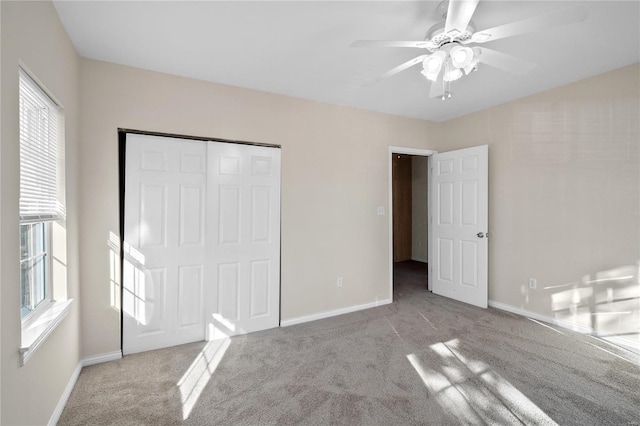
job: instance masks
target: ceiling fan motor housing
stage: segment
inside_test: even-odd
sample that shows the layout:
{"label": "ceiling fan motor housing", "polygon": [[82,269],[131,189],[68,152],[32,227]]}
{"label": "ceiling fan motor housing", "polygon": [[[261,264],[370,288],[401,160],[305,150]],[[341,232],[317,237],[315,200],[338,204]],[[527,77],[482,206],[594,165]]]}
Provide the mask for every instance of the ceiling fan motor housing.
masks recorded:
{"label": "ceiling fan motor housing", "polygon": [[434,25],[428,30],[425,36],[425,41],[430,42],[428,49],[432,53],[440,49],[445,44],[453,42],[462,43],[470,40],[475,31],[475,26],[471,20],[464,32],[456,32],[456,34],[444,33],[445,23],[443,22]]}

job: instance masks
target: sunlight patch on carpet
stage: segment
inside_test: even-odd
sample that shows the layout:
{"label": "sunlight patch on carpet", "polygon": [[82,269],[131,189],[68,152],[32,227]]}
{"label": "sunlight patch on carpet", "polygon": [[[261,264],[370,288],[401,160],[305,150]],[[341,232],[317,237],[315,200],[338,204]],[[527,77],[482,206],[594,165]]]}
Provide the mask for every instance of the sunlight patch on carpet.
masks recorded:
{"label": "sunlight patch on carpet", "polygon": [[223,340],[216,340],[208,342],[201,352],[198,355],[186,372],[177,383],[181,397],[183,420],[187,419],[191,413],[201,394],[209,382],[232,341],[228,338]]}
{"label": "sunlight patch on carpet", "polygon": [[459,342],[455,339],[448,342],[437,343],[430,346],[430,351],[421,355],[409,354],[407,358],[416,371],[431,394],[443,409],[462,423],[513,424],[523,422],[527,424],[557,424],[526,396],[483,361],[467,359],[458,348]]}

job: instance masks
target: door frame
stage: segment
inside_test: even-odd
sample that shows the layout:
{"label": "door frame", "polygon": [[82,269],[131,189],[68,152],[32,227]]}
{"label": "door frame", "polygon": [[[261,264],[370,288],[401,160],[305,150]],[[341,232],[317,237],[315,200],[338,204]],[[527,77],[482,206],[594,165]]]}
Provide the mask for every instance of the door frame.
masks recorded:
{"label": "door frame", "polygon": [[[393,227],[393,181],[392,166],[393,154],[401,154],[428,157],[429,161],[428,167],[430,168],[430,157],[438,152],[434,150],[423,149],[395,146],[389,146],[388,151],[388,211],[389,220],[388,224],[389,230],[388,234],[389,238],[388,244],[389,252],[388,262],[389,266],[389,300],[393,303]],[[427,186],[427,198],[428,206],[427,210],[428,218],[428,223],[430,223],[431,210],[430,189],[429,183]],[[431,250],[428,250],[428,264],[431,264]],[[430,241],[431,237],[430,235],[427,243],[430,248]],[[428,288],[430,291],[430,280],[428,280]]]}

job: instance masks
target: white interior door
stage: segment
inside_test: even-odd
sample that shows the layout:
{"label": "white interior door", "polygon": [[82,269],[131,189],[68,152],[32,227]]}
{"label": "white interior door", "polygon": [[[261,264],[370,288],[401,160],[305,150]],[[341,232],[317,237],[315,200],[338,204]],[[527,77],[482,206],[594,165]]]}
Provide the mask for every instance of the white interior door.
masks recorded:
{"label": "white interior door", "polygon": [[207,287],[207,338],[211,340],[275,327],[279,326],[280,274],[280,150],[265,147],[216,143],[211,143],[207,146],[210,169],[208,184],[208,208],[212,225],[208,227],[207,239],[210,243],[209,265],[213,285]]}
{"label": "white interior door", "polygon": [[279,326],[280,280],[280,150],[275,148],[128,134],[125,176],[125,232],[123,278],[123,353],[127,354],[203,340],[224,337],[267,329]]}
{"label": "white interior door", "polygon": [[201,340],[205,337],[203,296],[205,280],[205,223],[207,172],[206,142],[142,135],[128,134],[127,139],[125,193],[125,234],[123,276],[123,353],[128,354]]}
{"label": "white interior door", "polygon": [[484,145],[471,148],[436,154],[431,157],[431,174],[430,178],[431,190],[431,258],[432,265],[430,278],[433,292],[440,295],[478,306],[486,308],[488,300],[487,270],[488,256],[488,147]]}

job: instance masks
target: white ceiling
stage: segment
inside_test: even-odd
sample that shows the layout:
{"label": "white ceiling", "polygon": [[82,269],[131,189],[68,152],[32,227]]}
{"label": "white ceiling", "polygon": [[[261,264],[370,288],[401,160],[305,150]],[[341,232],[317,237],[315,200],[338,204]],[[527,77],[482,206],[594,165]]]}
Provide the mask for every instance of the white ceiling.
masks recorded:
{"label": "white ceiling", "polygon": [[241,87],[404,116],[442,121],[585,78],[640,61],[640,1],[480,1],[472,20],[479,30],[581,3],[587,5],[591,13],[585,22],[487,43],[487,47],[534,61],[539,65],[526,76],[515,75],[481,64],[478,71],[452,84],[453,99],[445,102],[428,97],[430,83],[420,73],[420,65],[369,87],[364,82],[426,51],[420,49],[392,48],[351,48],[350,44],[357,39],[422,40],[427,29],[442,19],[436,12],[437,1],[281,1],[127,1],[54,1],[59,15],[80,55],[84,57]]}

